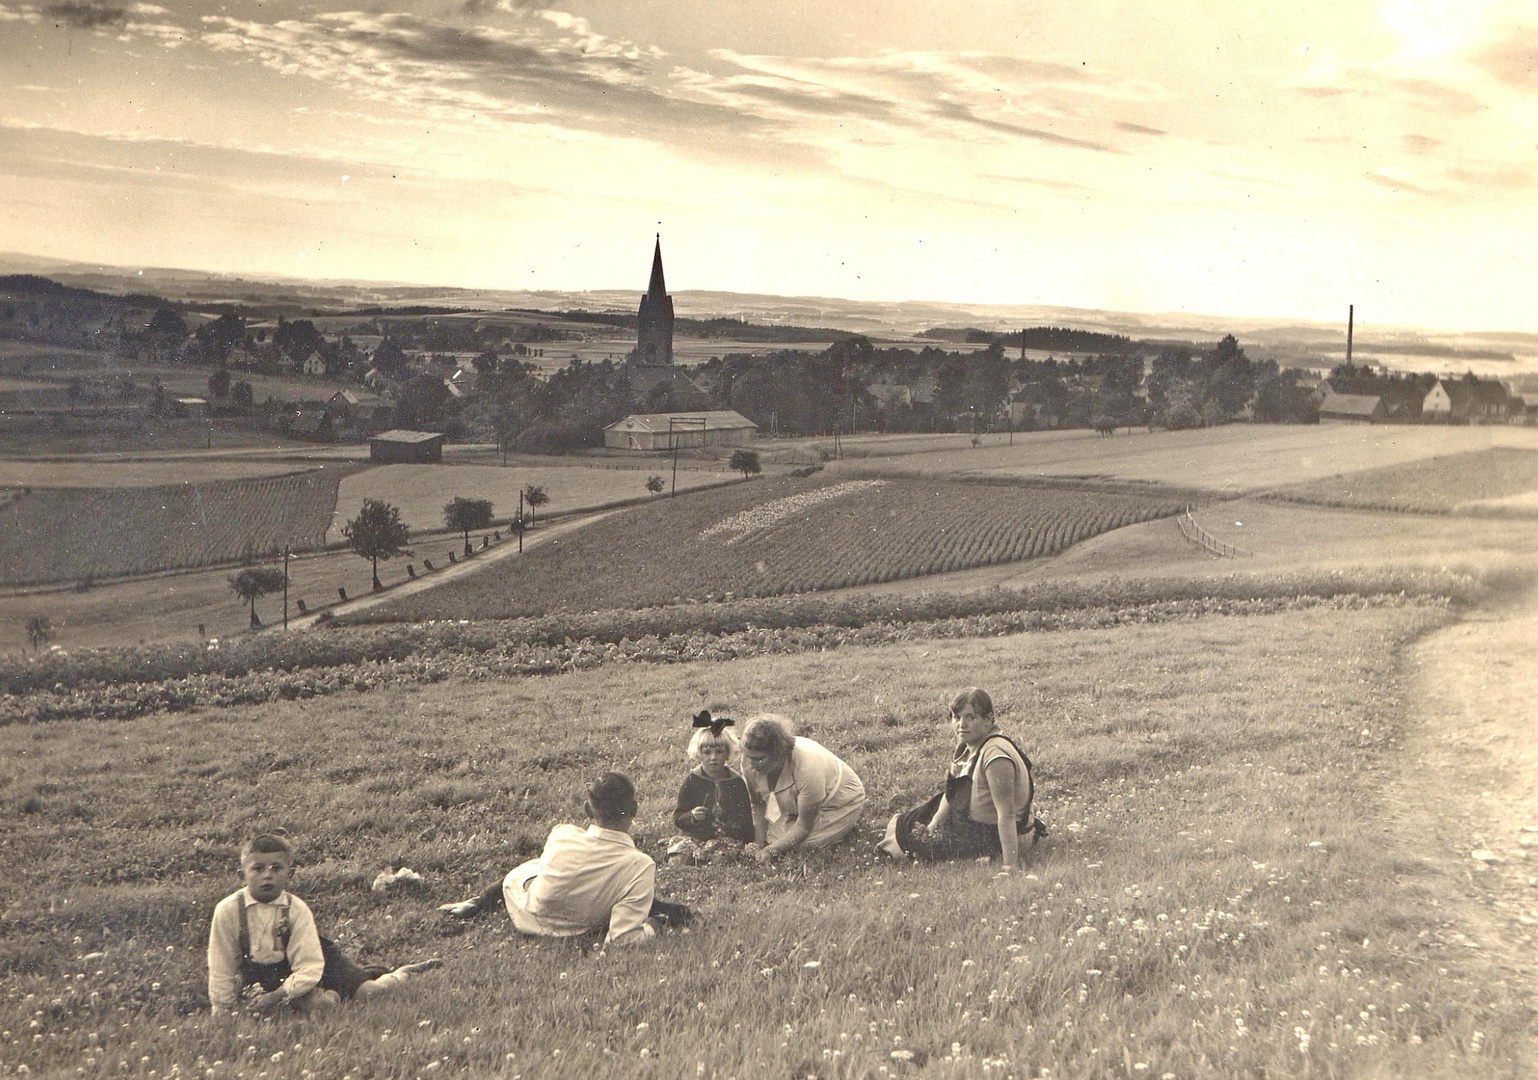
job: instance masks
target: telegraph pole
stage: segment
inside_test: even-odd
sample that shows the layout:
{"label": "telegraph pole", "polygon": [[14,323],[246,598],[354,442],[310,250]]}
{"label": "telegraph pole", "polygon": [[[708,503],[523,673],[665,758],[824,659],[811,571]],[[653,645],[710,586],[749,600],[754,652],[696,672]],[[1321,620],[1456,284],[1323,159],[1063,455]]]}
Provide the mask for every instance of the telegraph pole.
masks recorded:
{"label": "telegraph pole", "polygon": [[288,607],[289,573],[288,565],[290,556],[290,545],[285,543],[283,552],[284,560],[283,609],[283,629],[288,630]]}

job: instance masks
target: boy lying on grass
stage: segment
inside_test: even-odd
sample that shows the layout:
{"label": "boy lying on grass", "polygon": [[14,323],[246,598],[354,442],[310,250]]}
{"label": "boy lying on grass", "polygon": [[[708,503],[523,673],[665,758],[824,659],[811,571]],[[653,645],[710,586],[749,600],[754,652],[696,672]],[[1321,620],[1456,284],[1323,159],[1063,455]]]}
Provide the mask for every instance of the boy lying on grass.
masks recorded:
{"label": "boy lying on grass", "polygon": [[687,907],[655,899],[655,862],[636,848],[630,833],[639,806],[632,781],[620,772],[607,772],[586,791],[585,814],[594,822],[585,829],[568,823],[554,827],[539,858],[521,864],[472,899],[445,905],[440,909],[458,918],[470,918],[503,902],[518,932],[536,936],[569,937],[603,930],[605,943],[634,943],[654,937],[659,927],[688,925],[694,916]]}
{"label": "boy lying on grass", "polygon": [[242,849],[241,864],[245,886],[217,904],[211,923],[208,948],[208,992],[213,1015],[230,1014],[243,999],[250,1010],[261,1014],[287,1004],[300,1011],[335,1007],[348,998],[373,996],[404,983],[410,976],[442,965],[437,958],[396,968],[362,967],[345,957],[335,943],[319,935],[311,912],[305,902],[286,891],[293,871],[293,851],[286,839],[265,833],[248,841]]}

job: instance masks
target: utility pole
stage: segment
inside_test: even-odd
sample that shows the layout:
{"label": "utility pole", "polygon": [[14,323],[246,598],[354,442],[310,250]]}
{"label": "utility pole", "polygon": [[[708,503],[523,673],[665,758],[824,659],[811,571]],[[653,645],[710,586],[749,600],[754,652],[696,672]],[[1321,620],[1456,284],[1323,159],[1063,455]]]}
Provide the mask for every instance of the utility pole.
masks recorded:
{"label": "utility pole", "polygon": [[283,609],[283,629],[288,630],[288,609],[289,573],[288,565],[290,556],[290,545],[285,543],[283,552],[284,560]]}
{"label": "utility pole", "polygon": [[516,530],[518,534],[519,552],[523,553],[524,513],[523,507],[524,503],[524,494],[522,489],[519,490],[519,505],[518,514],[516,520]]}
{"label": "utility pole", "polygon": [[1348,305],[1348,330],[1346,363],[1349,368],[1352,362],[1353,330],[1354,330],[1354,304]]}

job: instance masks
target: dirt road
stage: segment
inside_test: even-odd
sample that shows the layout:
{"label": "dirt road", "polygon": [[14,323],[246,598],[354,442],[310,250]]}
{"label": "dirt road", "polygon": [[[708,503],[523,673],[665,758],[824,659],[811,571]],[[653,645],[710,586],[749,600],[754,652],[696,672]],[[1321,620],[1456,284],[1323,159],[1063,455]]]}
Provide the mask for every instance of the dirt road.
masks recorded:
{"label": "dirt road", "polygon": [[[1480,612],[1417,643],[1408,656],[1408,726],[1401,774],[1390,790],[1390,807],[1404,837],[1425,837],[1419,852],[1460,900],[1439,940],[1426,942],[1430,949],[1478,949],[1493,960],[1515,999],[1538,1005],[1538,596],[1517,597],[1501,608]],[[1537,1038],[1527,1047],[1529,1062],[1538,1058]]]}

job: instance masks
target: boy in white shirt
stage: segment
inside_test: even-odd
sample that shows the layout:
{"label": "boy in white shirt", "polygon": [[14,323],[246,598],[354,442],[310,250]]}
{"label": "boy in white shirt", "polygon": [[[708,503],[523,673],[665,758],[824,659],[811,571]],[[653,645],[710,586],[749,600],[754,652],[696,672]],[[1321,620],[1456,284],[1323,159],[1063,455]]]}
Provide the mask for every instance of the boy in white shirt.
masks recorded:
{"label": "boy in white shirt", "polygon": [[536,936],[568,937],[604,930],[604,943],[634,943],[654,937],[659,926],[684,926],[693,920],[689,908],[655,899],[655,861],[635,847],[631,832],[639,804],[632,781],[622,773],[608,772],[589,788],[584,810],[593,821],[585,830],[569,823],[554,827],[539,858],[517,866],[502,881],[469,900],[443,906],[442,910],[465,919],[504,903],[517,930]]}
{"label": "boy in white shirt", "polygon": [[345,957],[333,942],[320,936],[306,902],[286,891],[293,872],[293,851],[286,838],[264,833],[245,843],[240,857],[245,887],[219,901],[211,922],[208,949],[208,990],[212,1014],[231,1014],[244,995],[251,1010],[264,1013],[287,1003],[301,1010],[339,1005],[343,999],[371,996],[401,984],[411,975],[440,966],[441,960],[434,959],[397,968],[361,967]]}

